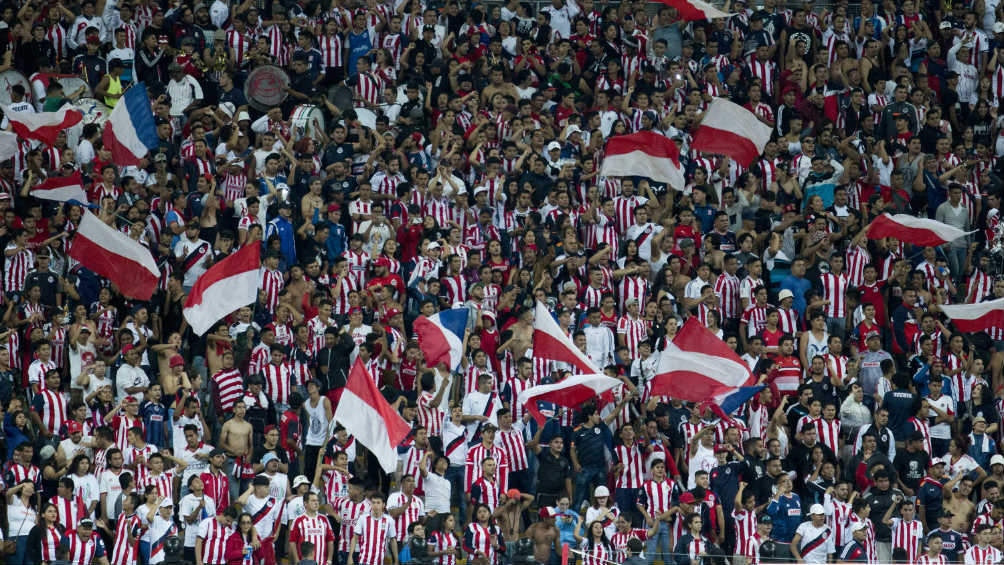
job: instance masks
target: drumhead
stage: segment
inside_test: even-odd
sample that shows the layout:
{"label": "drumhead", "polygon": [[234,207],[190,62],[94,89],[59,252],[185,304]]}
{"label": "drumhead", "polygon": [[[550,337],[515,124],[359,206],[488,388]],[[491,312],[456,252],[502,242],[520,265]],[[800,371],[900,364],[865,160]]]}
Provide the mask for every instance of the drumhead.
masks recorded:
{"label": "drumhead", "polygon": [[84,98],[92,97],[92,91],[88,83],[81,77],[78,75],[65,74],[67,75],[53,75],[52,77],[62,85],[64,94],[68,96],[76,91],[81,87],[84,87],[83,94],[80,96]]}
{"label": "drumhead", "polygon": [[256,68],[248,76],[245,83],[245,91],[249,104],[257,110],[263,112],[282,103],[288,95],[283,86],[289,85],[289,77],[281,68],[269,65]]}

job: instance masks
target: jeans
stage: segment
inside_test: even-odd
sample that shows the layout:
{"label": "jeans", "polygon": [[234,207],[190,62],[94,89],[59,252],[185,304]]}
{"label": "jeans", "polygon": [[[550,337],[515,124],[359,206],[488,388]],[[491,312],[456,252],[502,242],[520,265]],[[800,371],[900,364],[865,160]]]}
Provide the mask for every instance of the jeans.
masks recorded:
{"label": "jeans", "polygon": [[846,330],[846,318],[842,317],[828,317],[826,323],[827,332],[831,335],[835,335],[843,338]]}
{"label": "jeans", "polygon": [[957,247],[949,245],[942,248],[946,255],[952,278],[960,281],[964,274],[963,271],[968,248],[964,246],[962,247]]}
{"label": "jeans", "polygon": [[465,467],[457,465],[450,465],[447,470],[444,476],[451,484],[451,493],[452,503],[457,506],[459,514],[456,517],[457,524],[466,523],[466,509],[467,505],[466,501],[465,474]]}
{"label": "jeans", "polygon": [[622,514],[635,525],[641,524],[641,518],[636,506],[638,489],[634,488],[617,488],[615,491],[615,501]]}
{"label": "jeans", "polygon": [[138,561],[140,565],[148,565],[151,551],[151,547],[150,542],[143,541],[139,541],[138,550]]}
{"label": "jeans", "polygon": [[592,486],[606,483],[606,476],[607,472],[605,467],[582,467],[580,472],[576,474],[574,484],[575,489],[572,510],[579,512],[582,502],[589,499],[589,497],[592,493]]}
{"label": "jeans", "polygon": [[653,564],[658,556],[665,565],[673,562],[671,554],[673,549],[671,545],[671,535],[668,523],[664,522],[660,522],[657,534],[646,541],[645,555],[649,565]]}

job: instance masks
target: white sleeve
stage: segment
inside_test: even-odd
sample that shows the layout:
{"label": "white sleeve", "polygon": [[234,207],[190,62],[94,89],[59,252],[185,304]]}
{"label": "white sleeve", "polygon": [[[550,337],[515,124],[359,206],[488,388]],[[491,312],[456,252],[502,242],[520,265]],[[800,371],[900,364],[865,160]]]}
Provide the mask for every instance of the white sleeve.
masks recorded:
{"label": "white sleeve", "polygon": [[257,133],[265,133],[269,119],[267,115],[263,115],[256,120],[251,124],[251,130]]}

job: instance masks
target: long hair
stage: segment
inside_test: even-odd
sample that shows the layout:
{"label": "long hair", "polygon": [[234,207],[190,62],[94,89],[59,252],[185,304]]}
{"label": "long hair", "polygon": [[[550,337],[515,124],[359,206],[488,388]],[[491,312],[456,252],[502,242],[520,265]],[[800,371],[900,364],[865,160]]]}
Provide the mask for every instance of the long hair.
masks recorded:
{"label": "long hair", "polygon": [[[598,543],[600,544],[608,550],[612,547],[606,535],[605,530],[602,526],[602,522],[595,520],[589,524],[586,537],[588,550],[593,551]],[[593,526],[596,524],[600,524],[601,528],[601,534],[599,543],[595,538],[592,532]]]}

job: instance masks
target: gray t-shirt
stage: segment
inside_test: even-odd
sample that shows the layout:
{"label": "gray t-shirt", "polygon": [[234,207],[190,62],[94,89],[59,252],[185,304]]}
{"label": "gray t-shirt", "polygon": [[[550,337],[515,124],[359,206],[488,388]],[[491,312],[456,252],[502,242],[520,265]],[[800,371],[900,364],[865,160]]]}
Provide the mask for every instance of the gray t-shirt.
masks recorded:
{"label": "gray t-shirt", "polygon": [[882,377],[881,362],[886,359],[892,359],[891,355],[887,352],[881,349],[873,352],[866,350],[860,354],[861,362],[858,377],[866,395],[874,395],[877,390],[878,381]]}

